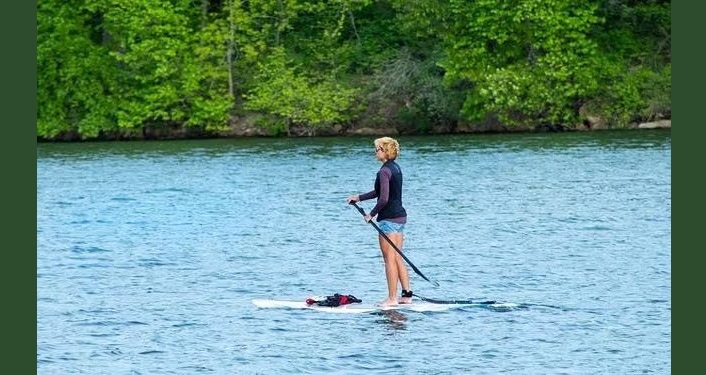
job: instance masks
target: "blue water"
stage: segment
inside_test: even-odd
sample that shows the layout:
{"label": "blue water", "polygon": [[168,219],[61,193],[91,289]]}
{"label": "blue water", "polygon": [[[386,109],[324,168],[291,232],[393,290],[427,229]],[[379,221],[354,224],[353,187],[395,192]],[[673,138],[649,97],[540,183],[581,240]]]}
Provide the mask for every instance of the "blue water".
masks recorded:
{"label": "blue water", "polygon": [[378,167],[371,138],[263,139],[63,144],[37,145],[37,372],[41,374],[278,374],[282,373],[555,374],[671,374],[671,133],[666,131],[401,137],[400,164],[405,172],[405,205],[409,214],[404,250],[412,262],[427,276],[442,284],[438,289],[410,271],[413,290],[424,297],[490,299],[522,306],[505,310],[470,308],[439,313],[401,312],[347,315],[310,311],[257,309],[250,301],[255,298],[302,300],[311,295],[352,294],[370,303],[384,299],[386,292],[383,267],[375,231],[344,198],[370,190]]}

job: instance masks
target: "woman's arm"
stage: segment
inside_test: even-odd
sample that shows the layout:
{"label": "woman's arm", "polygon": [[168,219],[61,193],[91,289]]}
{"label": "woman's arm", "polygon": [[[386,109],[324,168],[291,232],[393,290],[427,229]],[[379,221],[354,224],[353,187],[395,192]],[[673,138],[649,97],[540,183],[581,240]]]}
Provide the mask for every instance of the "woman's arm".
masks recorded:
{"label": "woman's arm", "polygon": [[369,215],[372,217],[376,216],[387,204],[389,199],[389,183],[392,175],[391,171],[387,168],[381,168],[378,174],[380,185],[380,194],[379,194],[376,206],[370,211]]}

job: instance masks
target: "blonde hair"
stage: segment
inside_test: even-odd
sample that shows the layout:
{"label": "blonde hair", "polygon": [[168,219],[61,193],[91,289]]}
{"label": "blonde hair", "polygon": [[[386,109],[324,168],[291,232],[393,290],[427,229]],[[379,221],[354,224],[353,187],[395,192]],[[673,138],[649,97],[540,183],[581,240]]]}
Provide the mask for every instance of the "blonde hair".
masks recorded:
{"label": "blonde hair", "polygon": [[390,137],[383,137],[377,138],[374,142],[375,148],[380,147],[387,157],[387,159],[391,160],[396,159],[399,154],[400,150],[399,149],[399,145],[398,141]]}

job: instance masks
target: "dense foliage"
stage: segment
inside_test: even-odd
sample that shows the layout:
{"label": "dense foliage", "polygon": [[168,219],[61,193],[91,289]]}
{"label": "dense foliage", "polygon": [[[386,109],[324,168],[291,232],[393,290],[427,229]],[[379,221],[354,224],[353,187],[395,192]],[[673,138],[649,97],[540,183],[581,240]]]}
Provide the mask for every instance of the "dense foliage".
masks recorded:
{"label": "dense foliage", "polygon": [[227,129],[234,119],[257,115],[271,134],[287,133],[293,125],[313,133],[322,128],[340,124],[346,127],[392,125],[403,131],[422,132],[495,118],[508,125],[560,125],[571,127],[584,123],[589,116],[602,118],[609,126],[618,127],[671,114],[671,5],[670,1],[594,0],[384,0],[39,0],[37,9],[38,137],[50,138],[71,132],[86,139],[103,135],[140,133],[149,127],[193,129],[209,132]]}

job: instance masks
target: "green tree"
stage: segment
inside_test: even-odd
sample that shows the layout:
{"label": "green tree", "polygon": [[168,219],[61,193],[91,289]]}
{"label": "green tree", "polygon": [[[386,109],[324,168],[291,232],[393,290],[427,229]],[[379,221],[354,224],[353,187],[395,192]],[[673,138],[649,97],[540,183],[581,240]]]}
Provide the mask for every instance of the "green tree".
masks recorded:
{"label": "green tree", "polygon": [[[218,128],[224,125],[228,118],[228,109],[232,104],[232,98],[228,95],[226,79],[225,48],[223,38],[216,32],[208,34],[209,28],[205,28],[205,32],[196,32],[193,20],[194,13],[189,0],[180,0],[171,2],[158,0],[114,0],[105,5],[104,25],[112,37],[111,55],[120,66],[117,119],[119,128],[139,127],[145,124],[167,124],[176,123],[188,126],[201,126]],[[206,39],[194,39],[205,35]]]}
{"label": "green tree", "polygon": [[426,131],[437,126],[450,129],[457,120],[478,121],[494,115],[507,124],[576,124],[589,115],[603,117],[613,126],[671,115],[671,2],[658,0],[505,0],[420,0],[414,1],[392,0],[42,0],[37,7],[38,136],[51,138],[74,133],[84,138],[142,132],[147,128],[193,128],[206,132],[222,130],[234,119],[256,113],[279,122],[279,130],[287,133],[291,124],[309,129],[310,134],[333,124],[392,124],[405,131]]}
{"label": "green tree", "polygon": [[598,14],[607,21],[592,30],[592,37],[600,47],[602,59],[600,72],[596,75],[600,77],[601,86],[596,94],[586,103],[587,111],[603,118],[611,127],[622,127],[632,122],[653,120],[671,115],[671,1],[642,0],[615,0],[600,3]]}
{"label": "green tree", "polygon": [[181,125],[218,129],[227,124],[233,101],[227,86],[226,44],[217,24],[199,22],[202,16],[197,7],[187,0],[162,1],[150,0],[106,0],[59,2],[48,0],[38,5],[38,135],[50,137],[74,131],[86,138],[96,137],[102,132],[139,131],[147,125]]}
{"label": "green tree", "polygon": [[519,0],[509,1],[477,0],[470,6],[464,1],[451,1],[450,9],[453,21],[449,31],[447,56],[441,63],[446,70],[448,81],[469,80],[474,87],[469,91],[462,112],[469,120],[480,120],[490,115],[496,115],[504,122],[510,124],[567,124],[578,120],[580,107],[585,99],[596,92],[599,83],[594,75],[600,68],[597,45],[587,36],[592,26],[599,22],[595,6],[588,2],[577,0]]}
{"label": "green tree", "polygon": [[104,36],[100,27],[101,19],[92,13],[91,9],[84,1],[66,1],[44,0],[38,3],[37,14],[37,98],[38,102],[37,125],[37,136],[54,137],[64,133],[76,132],[87,137],[96,136],[101,129],[115,122],[115,105],[113,101],[118,71],[107,50],[102,44]]}
{"label": "green tree", "polygon": [[247,109],[278,115],[285,119],[284,129],[287,133],[291,124],[302,125],[309,128],[310,134],[314,134],[317,127],[348,121],[349,117],[347,112],[351,104],[355,91],[339,84],[332,78],[323,80],[309,78],[297,71],[285,54],[283,48],[275,48],[265,63],[260,64],[256,79],[259,83],[246,95],[247,101],[245,105]]}

